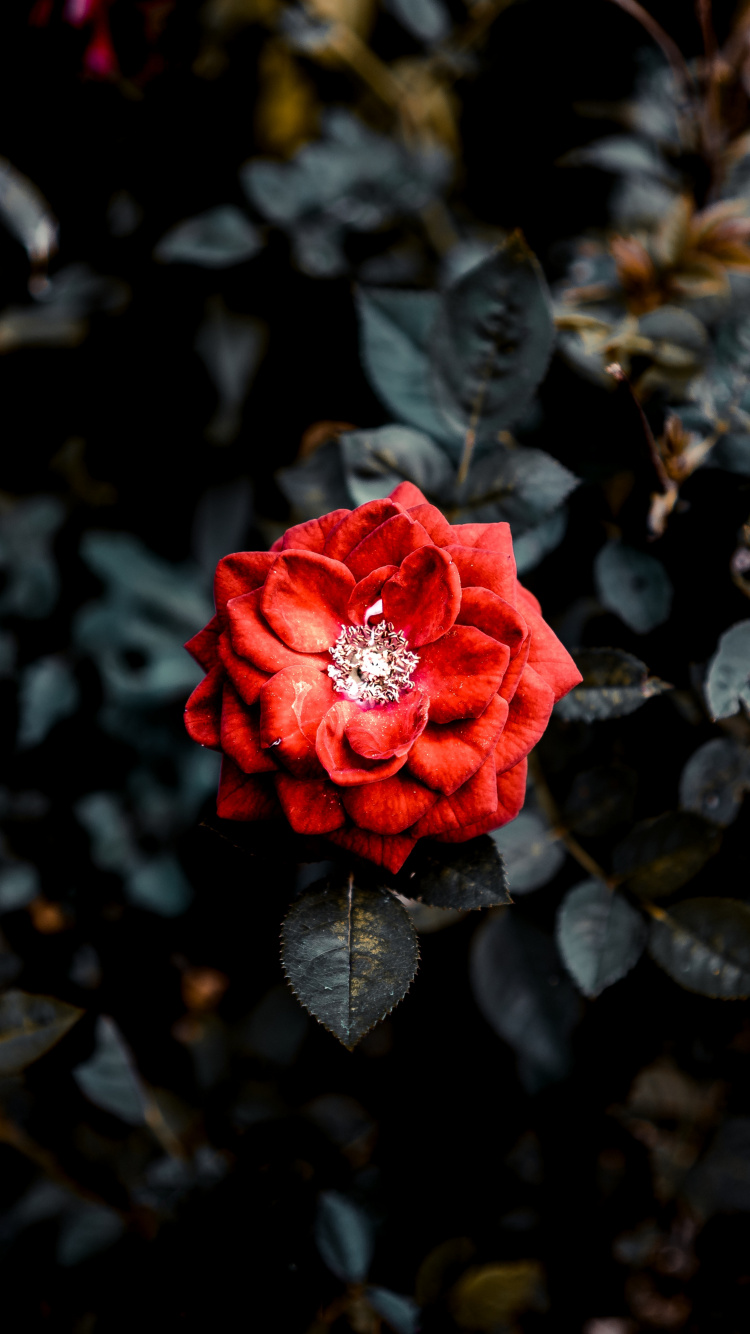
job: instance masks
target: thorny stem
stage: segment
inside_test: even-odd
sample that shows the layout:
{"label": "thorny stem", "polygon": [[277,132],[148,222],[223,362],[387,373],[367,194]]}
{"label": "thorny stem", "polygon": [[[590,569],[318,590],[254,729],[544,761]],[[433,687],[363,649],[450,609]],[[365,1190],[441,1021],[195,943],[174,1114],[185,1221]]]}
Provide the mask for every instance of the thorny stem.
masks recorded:
{"label": "thorny stem", "polygon": [[561,842],[570,854],[590,875],[603,882],[612,890],[616,883],[570,833],[562,822],[559,810],[545,778],[536,752],[532,751],[529,757],[529,767],[538,801],[551,826],[554,837]]}
{"label": "thorny stem", "polygon": [[672,485],[660,454],[649,423],[642,406],[637,397],[628,377],[618,363],[613,363],[605,368],[618,383],[624,384],[637,410],[642,426],[651,461],[657,476],[662,494],[666,495],[670,492]]}

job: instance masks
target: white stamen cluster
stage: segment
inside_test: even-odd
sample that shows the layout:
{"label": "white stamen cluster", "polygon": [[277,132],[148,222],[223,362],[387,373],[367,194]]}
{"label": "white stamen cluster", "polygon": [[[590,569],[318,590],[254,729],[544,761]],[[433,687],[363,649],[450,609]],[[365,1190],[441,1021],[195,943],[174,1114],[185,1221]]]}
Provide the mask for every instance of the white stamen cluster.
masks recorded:
{"label": "white stamen cluster", "polygon": [[409,651],[403,631],[396,632],[392,623],[382,622],[375,627],[343,627],[338,639],[329,649],[334,662],[327,668],[335,690],[352,699],[377,703],[396,702],[404,692],[414,688],[409,676],[419,661],[419,656]]}

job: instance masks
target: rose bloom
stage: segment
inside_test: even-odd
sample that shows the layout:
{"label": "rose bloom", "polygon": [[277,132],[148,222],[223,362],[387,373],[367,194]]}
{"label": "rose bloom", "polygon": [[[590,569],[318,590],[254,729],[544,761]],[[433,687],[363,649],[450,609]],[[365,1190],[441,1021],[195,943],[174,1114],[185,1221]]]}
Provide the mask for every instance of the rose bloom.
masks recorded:
{"label": "rose bloom", "polygon": [[582,679],[573,661],[542,617],[537,599],[518,583],[508,523],[451,525],[411,482],[403,482],[388,497],[291,527],[268,551],[230,554],[218,564],[215,580],[216,616],[185,646],[208,673],[186,704],[186,725],[191,738],[224,754],[216,812],[227,820],[254,821],[283,814],[298,834],[318,835],[396,873],[421,836],[458,843],[505,824],[517,815],[524,802],[528,753],[545,730],[554,703]]}

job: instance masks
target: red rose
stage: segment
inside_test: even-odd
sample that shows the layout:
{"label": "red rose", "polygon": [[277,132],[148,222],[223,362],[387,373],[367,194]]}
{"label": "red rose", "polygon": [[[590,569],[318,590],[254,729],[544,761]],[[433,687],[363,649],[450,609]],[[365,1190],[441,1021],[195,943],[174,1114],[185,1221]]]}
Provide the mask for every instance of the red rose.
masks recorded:
{"label": "red rose", "polygon": [[500,826],[517,816],[525,797],[527,754],[545,730],[554,702],[582,679],[574,663],[541,616],[538,601],[518,583],[508,523],[451,525],[412,483],[402,482],[388,498],[341,510],[290,528],[268,551],[231,554],[218,564],[215,581],[216,617],[185,646],[208,673],[186,704],[186,727],[193,740],[224,752],[217,811],[223,819],[256,820],[283,813],[297,833],[320,835],[396,872],[422,835],[457,843]]}

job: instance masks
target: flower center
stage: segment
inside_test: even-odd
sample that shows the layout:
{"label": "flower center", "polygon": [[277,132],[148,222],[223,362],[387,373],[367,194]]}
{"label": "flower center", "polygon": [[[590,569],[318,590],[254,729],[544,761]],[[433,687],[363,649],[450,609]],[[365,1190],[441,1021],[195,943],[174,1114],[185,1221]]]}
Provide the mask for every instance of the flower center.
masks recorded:
{"label": "flower center", "polygon": [[383,703],[397,701],[403,693],[414,688],[410,676],[419,661],[419,656],[408,651],[408,644],[402,631],[396,632],[392,623],[382,622],[376,626],[343,627],[336,642],[328,649],[334,662],[327,668],[335,690],[355,700]]}

